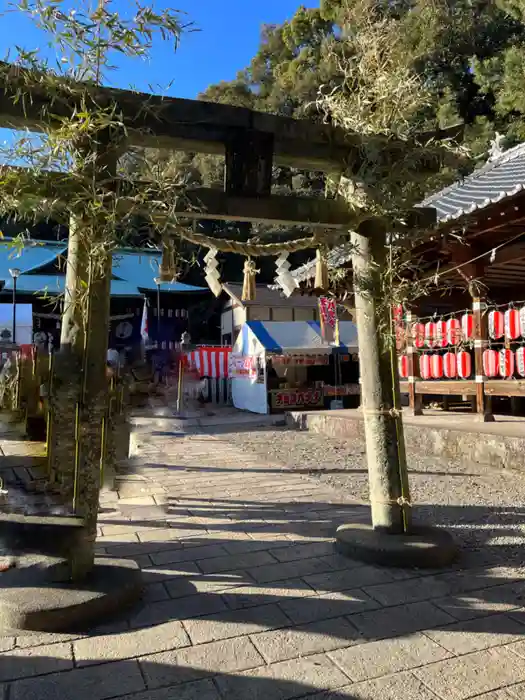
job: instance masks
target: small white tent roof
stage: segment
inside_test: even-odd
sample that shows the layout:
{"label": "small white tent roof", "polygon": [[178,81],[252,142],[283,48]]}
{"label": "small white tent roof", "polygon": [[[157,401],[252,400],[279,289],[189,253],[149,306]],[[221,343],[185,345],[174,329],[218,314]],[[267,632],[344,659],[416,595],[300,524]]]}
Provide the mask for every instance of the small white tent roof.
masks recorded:
{"label": "small white tent roof", "polygon": [[245,355],[253,355],[264,351],[281,354],[305,353],[318,354],[329,354],[335,351],[357,351],[357,330],[353,322],[340,322],[340,344],[336,346],[328,343],[322,338],[320,324],[314,321],[280,322],[249,321],[243,325],[241,332],[235,345],[234,352],[239,352]]}

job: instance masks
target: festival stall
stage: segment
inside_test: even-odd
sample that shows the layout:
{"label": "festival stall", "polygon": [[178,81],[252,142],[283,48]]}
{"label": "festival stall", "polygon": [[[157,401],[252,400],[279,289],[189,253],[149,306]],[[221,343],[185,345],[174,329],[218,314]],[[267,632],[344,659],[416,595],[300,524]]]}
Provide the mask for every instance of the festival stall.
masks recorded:
{"label": "festival stall", "polygon": [[358,404],[359,398],[357,347],[357,330],[352,322],[339,323],[339,342],[329,343],[323,338],[320,325],[316,322],[273,322],[249,321],[243,325],[231,353],[230,363],[231,387],[233,404],[236,408],[262,414],[273,413],[296,409],[316,409],[331,408],[335,399],[340,405],[349,406]]}
{"label": "festival stall", "polygon": [[185,385],[190,393],[202,395],[206,401],[216,404],[229,404],[229,370],[231,346],[199,346],[186,354],[185,369]]}

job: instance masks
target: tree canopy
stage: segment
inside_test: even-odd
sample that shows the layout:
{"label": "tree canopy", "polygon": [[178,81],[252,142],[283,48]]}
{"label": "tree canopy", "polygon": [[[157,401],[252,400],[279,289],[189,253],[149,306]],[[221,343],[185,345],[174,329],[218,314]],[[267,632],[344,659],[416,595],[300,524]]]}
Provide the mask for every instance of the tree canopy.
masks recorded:
{"label": "tree canopy", "polygon": [[[347,108],[347,119],[359,113],[362,125],[368,132],[381,129],[379,113],[384,123],[393,121],[384,103],[396,104],[398,126],[403,121],[404,135],[426,128],[445,127],[458,122],[465,123],[465,143],[475,157],[467,163],[467,168],[484,163],[489,143],[496,131],[505,135],[507,147],[525,139],[525,74],[522,68],[525,57],[525,0],[321,0],[318,8],[299,7],[291,19],[279,25],[267,25],[262,28],[260,45],[252,60],[233,80],[211,85],[199,98],[294,117],[305,117],[339,123],[342,112]],[[154,174],[157,168],[169,173],[182,184],[222,187],[223,160],[215,156],[147,151],[131,156],[124,166],[130,171]],[[323,195],[328,184],[324,175],[274,167],[274,187],[277,191]],[[374,51],[389,63],[387,77],[411,73],[420,80],[412,105],[396,98],[392,81],[381,102],[381,76],[374,67]],[[457,167],[449,167],[412,189],[411,196],[416,198],[422,188],[425,195],[458,175]],[[227,255],[221,257],[224,266],[223,278],[233,280],[242,277],[242,265]],[[235,235],[241,239],[255,236],[262,240],[270,233],[264,229],[255,230],[250,225],[235,228]],[[213,235],[231,237],[230,226],[208,222],[204,228]],[[261,261],[259,281],[272,281],[274,272],[271,261]],[[394,42],[387,47],[381,47],[380,27],[383,19]],[[364,55],[367,59],[369,72],[355,70],[355,60],[361,61]],[[271,231],[272,241],[297,232]],[[296,253],[292,264],[299,264],[309,253]],[[366,108],[361,97],[368,92],[378,100],[369,99]],[[338,115],[334,95],[343,100]],[[194,282],[200,277],[199,270],[193,269]],[[359,13],[364,6],[368,14]]]}
{"label": "tree canopy", "polygon": [[[521,0],[382,0],[374,3],[377,15],[394,20],[398,27],[400,60],[408,60],[430,89],[434,100],[427,112],[428,120],[444,126],[460,120],[467,125],[466,142],[477,155],[483,153],[495,131],[507,134],[510,143],[525,137],[525,75],[522,70],[525,47],[525,2]],[[321,0],[319,8],[309,9],[301,6],[290,20],[280,25],[268,25],[263,28],[259,49],[249,65],[231,81],[211,86],[201,95],[202,99],[234,104],[291,116],[314,116],[319,92],[337,88],[341,81],[341,66],[337,58],[338,47],[354,29],[347,20],[361,0]]]}

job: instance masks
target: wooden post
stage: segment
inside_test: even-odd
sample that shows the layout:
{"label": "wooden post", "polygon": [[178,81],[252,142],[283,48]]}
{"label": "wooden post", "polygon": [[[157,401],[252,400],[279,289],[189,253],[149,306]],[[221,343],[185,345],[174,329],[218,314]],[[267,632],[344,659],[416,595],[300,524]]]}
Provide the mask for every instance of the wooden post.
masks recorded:
{"label": "wooden post", "polygon": [[476,394],[476,402],[475,402],[477,417],[481,422],[490,422],[494,420],[491,408],[491,399],[485,395],[484,388],[485,377],[483,367],[483,352],[487,346],[488,332],[487,316],[484,312],[484,304],[479,296],[474,296],[472,304],[474,327],[474,347]]}
{"label": "wooden post", "polygon": [[414,416],[422,415],[422,396],[416,393],[416,382],[420,375],[417,348],[415,347],[412,329],[414,324],[417,319],[413,315],[409,310],[406,315],[406,347],[408,366],[409,405],[409,413]]}
{"label": "wooden post", "polygon": [[409,529],[410,514],[404,500],[409,501],[409,492],[405,458],[403,429],[400,410],[399,381],[395,347],[391,340],[391,309],[384,295],[384,286],[382,278],[386,270],[386,230],[380,221],[370,221],[357,232],[351,232],[351,241],[356,250],[352,255],[357,326],[358,330],[362,400],[365,432],[373,529],[394,533],[401,533]]}

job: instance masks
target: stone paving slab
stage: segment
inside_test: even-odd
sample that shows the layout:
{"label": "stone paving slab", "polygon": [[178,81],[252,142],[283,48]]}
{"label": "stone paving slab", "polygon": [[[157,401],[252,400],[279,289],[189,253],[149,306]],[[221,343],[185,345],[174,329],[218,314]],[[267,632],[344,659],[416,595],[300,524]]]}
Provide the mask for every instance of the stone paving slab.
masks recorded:
{"label": "stone paving slab", "polygon": [[182,621],[193,644],[198,644],[252,634],[264,630],[271,630],[275,628],[284,628],[288,627],[290,620],[276,604],[271,604],[252,607],[247,614],[245,609],[231,611],[222,613],[219,620],[217,614],[194,619],[189,619]]}
{"label": "stone paving slab", "polygon": [[348,648],[330,652],[329,657],[354,681],[366,680],[390,674],[398,671],[409,670],[451,657],[451,654],[423,634],[418,633],[413,635],[362,644]]}
{"label": "stone paving slab", "polygon": [[403,672],[398,674],[370,681],[350,685],[333,692],[325,692],[307,696],[304,700],[442,700],[420,682],[413,674]]}
{"label": "stone paving slab", "polygon": [[326,655],[320,654],[259,667],[243,674],[227,676],[222,675],[217,678],[217,684],[222,697],[235,700],[286,700],[304,695],[308,688],[315,687],[333,688],[346,684],[348,678],[331,661]]}
{"label": "stone paving slab", "polygon": [[226,673],[237,672],[258,667],[263,663],[263,659],[247,636],[189,647],[184,649],[156,654],[139,659],[148,687],[156,687],[166,685],[174,685],[198,679],[205,676],[216,676],[217,672]]}
{"label": "stone paving slab", "polygon": [[355,629],[345,618],[341,617],[299,626],[260,633],[251,635],[251,640],[262,655],[269,664],[276,662],[328,651],[349,646],[353,643],[359,643],[360,639]]}
{"label": "stone paving slab", "polygon": [[414,670],[415,674],[422,682],[439,696],[448,700],[467,700],[488,691],[499,689],[503,686],[517,683],[525,680],[525,665],[520,657],[512,652],[512,646],[476,652]]}
{"label": "stone paving slab", "polygon": [[[134,558],[143,570],[146,586],[142,608],[89,634],[38,634],[0,637],[0,700],[285,700],[295,698],[322,700],[519,700],[525,699],[525,568],[522,564],[521,536],[506,536],[505,526],[518,533],[525,518],[516,504],[494,514],[469,505],[472,493],[503,493],[497,477],[479,476],[474,470],[452,471],[454,490],[443,492],[450,465],[436,461],[416,481],[416,499],[421,479],[438,480],[430,504],[440,497],[461,499],[456,521],[464,534],[465,556],[447,572],[387,569],[348,560],[332,550],[335,527],[350,519],[367,523],[370,514],[362,496],[363,475],[346,456],[344,465],[329,441],[314,449],[315,459],[332,460],[338,469],[355,469],[355,488],[342,489],[304,473],[314,442],[308,437],[266,427],[262,434],[214,428],[195,422],[172,431],[141,429],[140,440],[135,440],[134,479],[122,481],[120,491],[109,495],[100,518],[98,546],[103,553]],[[525,503],[525,477],[513,475],[516,503]],[[480,547],[478,538],[490,526],[493,545]],[[279,448],[287,457],[281,464],[273,459]]]}

